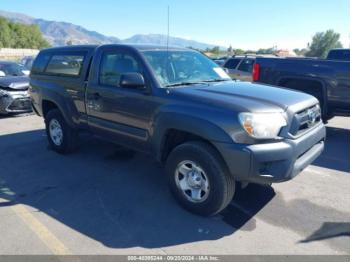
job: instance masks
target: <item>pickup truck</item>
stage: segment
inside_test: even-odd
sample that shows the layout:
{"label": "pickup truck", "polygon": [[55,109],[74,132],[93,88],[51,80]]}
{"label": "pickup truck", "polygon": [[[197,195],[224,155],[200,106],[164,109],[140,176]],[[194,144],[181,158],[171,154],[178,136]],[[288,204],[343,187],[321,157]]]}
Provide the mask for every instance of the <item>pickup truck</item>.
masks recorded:
{"label": "pickup truck", "polygon": [[320,117],[320,109],[317,99],[304,93],[267,86],[231,80],[224,70],[208,58],[196,51],[174,47],[125,45],[104,45],[100,46],[72,46],[42,50],[34,62],[31,73],[30,92],[34,111],[45,119],[48,142],[51,148],[59,153],[68,153],[75,149],[79,132],[85,130],[110,141],[154,156],[159,162],[164,164],[171,191],[182,206],[194,213],[206,216],[217,214],[229,204],[233,197],[237,186],[244,186],[250,183],[270,184],[289,180],[297,175],[320,155],[324,149],[325,129]]}
{"label": "pickup truck", "polygon": [[284,87],[304,92],[315,96],[319,101],[321,105],[324,120],[327,120],[336,115],[341,115],[350,116],[350,51],[346,49],[336,49],[330,51],[327,59],[299,58],[257,58],[254,67],[252,75],[253,81],[261,83]]}
{"label": "pickup truck", "polygon": [[28,93],[29,83],[29,78],[25,74],[22,67],[16,63],[7,61],[0,61],[0,115],[5,115],[21,113],[30,112],[31,108],[30,98]]}

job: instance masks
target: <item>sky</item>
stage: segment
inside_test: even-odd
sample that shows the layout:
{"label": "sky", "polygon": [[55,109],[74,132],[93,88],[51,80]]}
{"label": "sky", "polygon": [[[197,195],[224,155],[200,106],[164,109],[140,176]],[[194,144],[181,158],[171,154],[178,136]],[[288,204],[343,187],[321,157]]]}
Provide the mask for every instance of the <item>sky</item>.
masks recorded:
{"label": "sky", "polygon": [[167,7],[170,6],[170,35],[222,46],[246,49],[268,48],[276,45],[280,49],[290,49],[306,47],[316,32],[332,29],[341,34],[341,41],[345,47],[349,47],[350,41],[350,0],[222,0],[218,1],[210,0],[157,0],[151,1],[141,0],[8,0],[0,0],[0,10],[24,13],[33,17],[73,23],[109,36],[114,36],[124,39],[136,34],[167,34]]}

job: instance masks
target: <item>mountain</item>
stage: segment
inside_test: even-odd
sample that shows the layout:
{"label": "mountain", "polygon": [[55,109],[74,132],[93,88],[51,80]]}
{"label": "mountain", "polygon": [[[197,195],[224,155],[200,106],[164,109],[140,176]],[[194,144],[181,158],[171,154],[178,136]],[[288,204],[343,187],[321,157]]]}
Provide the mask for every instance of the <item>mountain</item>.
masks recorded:
{"label": "mountain", "polygon": [[[126,39],[121,41],[124,43],[145,44],[149,44],[166,45],[167,43],[167,37],[166,35],[156,34],[150,34],[146,35],[138,34]],[[203,50],[207,48],[211,48],[215,47],[214,45],[198,42],[193,40],[189,40],[177,37],[169,37],[169,45],[175,46],[186,47],[190,47]]]}
{"label": "mountain", "polygon": [[0,16],[4,17],[11,21],[19,23],[29,24],[33,24],[38,25],[45,38],[54,46],[66,45],[67,41],[71,41],[75,44],[96,44],[119,43],[120,41],[118,38],[105,36],[99,33],[94,31],[90,31],[80,26],[69,23],[63,22],[49,21],[41,19],[37,19],[23,14],[8,12],[0,10]]}
{"label": "mountain", "polygon": [[[137,34],[127,39],[122,40],[116,37],[106,36],[97,32],[88,30],[81,26],[65,22],[50,21],[31,17],[24,14],[4,11],[0,11],[0,16],[4,17],[14,22],[38,25],[45,38],[54,46],[60,46],[65,45],[70,41],[74,44],[101,44],[122,43],[145,44],[151,44],[166,45],[168,36],[159,34],[146,34],[148,35]],[[169,37],[169,44],[173,46],[188,47],[199,49],[213,48],[214,45],[176,37]]]}

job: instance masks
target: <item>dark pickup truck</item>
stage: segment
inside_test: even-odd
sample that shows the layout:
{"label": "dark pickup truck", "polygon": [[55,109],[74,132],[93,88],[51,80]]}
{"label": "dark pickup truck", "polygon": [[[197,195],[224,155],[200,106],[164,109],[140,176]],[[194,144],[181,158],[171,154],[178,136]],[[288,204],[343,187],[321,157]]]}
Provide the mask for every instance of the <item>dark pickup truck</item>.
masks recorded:
{"label": "dark pickup truck", "polygon": [[315,96],[319,101],[321,105],[324,120],[329,119],[335,115],[350,115],[350,50],[344,49],[336,49],[330,51],[327,59],[299,58],[257,58],[254,66],[253,75],[253,81],[273,85],[284,87],[301,91]]}
{"label": "dark pickup truck", "polygon": [[154,156],[159,162],[164,163],[171,190],[180,204],[194,213],[204,215],[213,215],[221,211],[230,203],[237,185],[243,186],[252,183],[268,184],[290,180],[302,171],[320,155],[324,148],[325,128],[321,120],[318,101],[312,96],[299,92],[286,90],[262,85],[232,81],[226,73],[218,65],[198,52],[186,49],[155,46],[105,45],[101,46],[75,46],[42,50],[34,62],[31,73],[30,92],[34,111],[45,119],[47,135],[50,146],[59,153],[68,153],[76,147],[78,131],[87,130],[110,141]]}

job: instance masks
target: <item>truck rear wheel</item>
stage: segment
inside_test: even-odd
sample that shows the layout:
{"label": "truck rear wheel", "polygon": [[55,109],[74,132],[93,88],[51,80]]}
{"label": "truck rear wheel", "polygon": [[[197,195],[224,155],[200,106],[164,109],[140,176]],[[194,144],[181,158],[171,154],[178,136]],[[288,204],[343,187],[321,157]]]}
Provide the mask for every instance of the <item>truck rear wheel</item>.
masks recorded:
{"label": "truck rear wheel", "polygon": [[171,191],[177,200],[184,208],[193,213],[204,216],[211,216],[216,214],[223,210],[232,200],[235,190],[235,182],[233,178],[228,172],[226,167],[223,161],[217,152],[208,144],[201,142],[190,142],[177,146],[170,154],[166,163],[166,171]]}
{"label": "truck rear wheel", "polygon": [[47,114],[45,118],[46,132],[50,147],[55,151],[61,154],[66,154],[72,152],[76,148],[78,136],[77,135],[77,131],[69,126],[66,122],[61,113],[58,109],[51,109]]}

